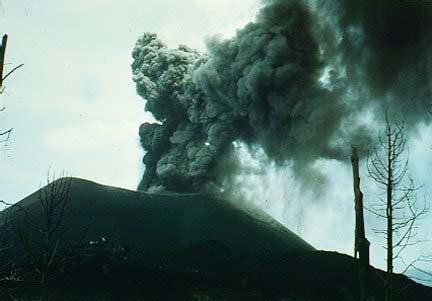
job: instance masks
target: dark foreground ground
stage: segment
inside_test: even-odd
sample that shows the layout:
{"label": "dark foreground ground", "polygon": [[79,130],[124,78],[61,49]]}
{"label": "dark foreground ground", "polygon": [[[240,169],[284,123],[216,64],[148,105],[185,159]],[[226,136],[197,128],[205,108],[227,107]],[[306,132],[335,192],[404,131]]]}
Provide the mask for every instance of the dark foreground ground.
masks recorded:
{"label": "dark foreground ground", "polygon": [[[109,187],[78,179],[72,179],[64,216],[62,216],[57,238],[50,247],[41,231],[46,219],[40,203],[41,193],[35,193],[18,203],[20,208],[15,215],[11,215],[13,208],[5,211],[7,218],[2,226],[0,261],[1,285],[0,300],[39,300],[41,295],[47,300],[253,300],[261,301],[304,300],[358,300],[357,262],[352,257],[332,252],[317,251],[303,240],[267,216],[243,211],[232,204],[207,195],[153,195]],[[404,276],[395,275],[395,300],[432,300],[432,289],[415,283]],[[371,268],[369,275],[369,290],[376,300],[383,300],[383,273]],[[46,257],[44,261],[52,263],[46,270],[46,287],[42,286],[40,270],[46,253],[55,255]]]}
{"label": "dark foreground ground", "polygon": [[[210,242],[206,245],[197,246],[182,258],[158,265],[151,265],[140,267],[132,267],[119,262],[106,266],[102,258],[76,267],[52,282],[45,291],[48,300],[255,300],[259,301],[270,300],[358,300],[358,289],[356,276],[356,263],[351,257],[335,253],[318,251],[310,251],[300,254],[283,255],[257,261],[253,258],[232,258],[220,256],[221,247]],[[394,300],[432,300],[431,289],[415,283],[402,276],[396,275]],[[37,285],[17,283],[3,286],[1,300],[14,300],[8,297],[13,296],[19,300],[37,300],[45,292]],[[384,300],[382,281],[378,271],[372,269],[370,273],[369,290],[376,300]]]}

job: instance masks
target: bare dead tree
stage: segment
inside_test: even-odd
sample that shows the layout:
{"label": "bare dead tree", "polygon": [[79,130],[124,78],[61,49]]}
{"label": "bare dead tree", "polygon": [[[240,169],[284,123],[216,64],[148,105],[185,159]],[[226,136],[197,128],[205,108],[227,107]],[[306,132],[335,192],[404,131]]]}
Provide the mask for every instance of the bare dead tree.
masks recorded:
{"label": "bare dead tree", "polygon": [[367,283],[369,268],[369,248],[370,244],[366,237],[364,221],[363,202],[363,194],[360,188],[359,163],[358,149],[356,145],[352,145],[351,150],[352,152],[351,159],[353,171],[353,181],[355,201],[355,233],[354,256],[356,259],[359,255],[359,271],[360,293],[362,301],[367,301],[369,293]]}
{"label": "bare dead tree", "polygon": [[381,229],[374,229],[375,232],[384,236],[386,241],[387,263],[385,284],[386,292],[385,290],[386,301],[392,301],[394,293],[393,290],[393,277],[394,261],[398,259],[402,259],[401,254],[407,247],[412,246],[420,242],[417,236],[417,224],[420,218],[426,214],[429,208],[426,203],[419,205],[417,199],[417,193],[420,188],[408,174],[409,168],[409,164],[408,151],[406,143],[405,128],[403,123],[395,124],[391,124],[386,111],[385,117],[386,124],[384,133],[379,136],[379,145],[368,160],[367,166],[369,175],[379,187],[383,190],[385,197],[378,197],[378,201],[367,210],[372,213],[377,217],[386,221],[386,226]]}
{"label": "bare dead tree", "polygon": [[[21,281],[21,277],[19,273],[20,268],[16,266],[17,261],[11,258],[12,257],[4,254],[7,253],[13,252],[14,248],[14,244],[12,239],[10,239],[11,228],[11,224],[9,221],[10,217],[13,215],[12,211],[16,212],[15,208],[21,208],[21,206],[17,204],[16,205],[0,200],[0,204],[4,206],[1,211],[2,215],[1,214],[2,219],[0,225],[0,252],[1,256],[0,267],[0,283]],[[24,213],[26,211],[21,211]]]}
{"label": "bare dead tree", "polygon": [[[23,66],[23,63],[17,66],[4,75],[5,57],[8,36],[5,34],[2,38],[0,46],[0,95],[2,95],[5,90],[4,81],[14,72],[19,68]],[[0,262],[0,282],[3,281],[17,280],[17,276],[12,262],[8,261],[9,262]],[[8,129],[0,132],[0,144],[4,143],[5,145],[9,140],[13,128]],[[11,248],[12,244],[9,242],[0,246],[0,253]],[[0,199],[0,203],[9,207],[9,205]],[[5,106],[0,107],[0,112],[5,111]]]}
{"label": "bare dead tree", "polygon": [[67,177],[63,173],[60,178],[56,180],[54,176],[51,180],[48,172],[47,179],[47,185],[45,190],[39,190],[39,201],[44,216],[43,223],[38,229],[42,236],[42,242],[35,242],[42,248],[42,256],[38,267],[35,267],[35,271],[40,275],[41,284],[45,286],[51,275],[52,271],[51,267],[55,264],[58,259],[57,257],[59,244],[65,230],[63,226],[66,208],[69,197],[71,178]]}
{"label": "bare dead tree", "polygon": [[13,68],[5,75],[3,75],[4,73],[5,57],[8,35],[5,34],[2,39],[2,43],[0,46],[0,95],[4,90],[4,81],[14,72],[18,69],[22,67],[24,64],[20,64],[17,66]]}
{"label": "bare dead tree", "polygon": [[[6,34],[2,37],[2,42],[0,46],[0,96],[4,91],[5,89],[4,82],[10,75],[18,69],[24,65],[22,64],[21,64],[15,67],[5,75],[4,74],[5,56],[8,37]],[[0,137],[2,138],[0,142],[7,142],[9,139],[12,131],[12,127],[10,129],[0,132]],[[2,111],[6,108],[1,106],[0,111]]]}
{"label": "bare dead tree", "polygon": [[[57,177],[48,172],[45,187],[39,190],[36,203],[27,204],[16,203],[12,205],[2,202],[9,207],[3,211],[3,223],[0,228],[2,233],[7,232],[15,244],[11,249],[18,257],[6,262],[10,271],[4,275],[29,282],[36,282],[42,287],[44,296],[48,294],[46,290],[51,282],[66,272],[75,258],[80,256],[82,249],[88,245],[83,243],[95,217],[93,213],[75,242],[65,241],[66,233],[71,230],[66,227],[66,215],[69,202],[69,196],[72,179],[63,172]],[[14,274],[18,267],[20,272],[19,276]],[[95,205],[94,201],[92,209],[94,213]]]}
{"label": "bare dead tree", "polygon": [[9,231],[15,238],[24,253],[25,260],[29,262],[37,276],[39,283],[45,287],[51,279],[55,277],[58,272],[58,267],[64,259],[59,254],[59,245],[65,232],[64,225],[65,214],[68,201],[71,182],[71,178],[62,173],[58,180],[48,172],[47,177],[47,186],[43,189],[39,190],[38,200],[39,208],[42,218],[38,221],[35,217],[34,212],[18,204],[14,204],[7,210],[4,224],[8,225]]}

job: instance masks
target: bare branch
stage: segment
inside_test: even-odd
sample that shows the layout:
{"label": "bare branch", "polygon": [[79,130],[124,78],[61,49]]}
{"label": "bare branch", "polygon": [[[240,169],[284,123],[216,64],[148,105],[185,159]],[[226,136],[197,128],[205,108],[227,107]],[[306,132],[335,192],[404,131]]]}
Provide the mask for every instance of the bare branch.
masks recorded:
{"label": "bare branch", "polygon": [[7,78],[9,76],[18,69],[22,67],[23,66],[25,65],[23,64],[21,64],[15,67],[10,71],[2,78],[2,82],[4,82]]}

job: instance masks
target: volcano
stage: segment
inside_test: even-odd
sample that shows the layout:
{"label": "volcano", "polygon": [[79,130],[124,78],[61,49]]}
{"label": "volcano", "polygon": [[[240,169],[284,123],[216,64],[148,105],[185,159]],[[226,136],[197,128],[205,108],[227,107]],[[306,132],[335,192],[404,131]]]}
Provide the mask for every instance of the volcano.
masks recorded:
{"label": "volcano", "polygon": [[[226,201],[211,195],[199,194],[152,194],[101,185],[87,180],[72,178],[64,218],[62,225],[65,230],[61,248],[67,247],[77,242],[78,236],[87,230],[85,241],[94,241],[103,239],[134,250],[134,259],[140,260],[150,257],[154,258],[162,255],[172,255],[179,254],[192,245],[198,244],[206,241],[217,241],[235,252],[267,253],[279,252],[312,251],[313,247],[273,219],[262,212],[247,212],[237,207],[235,203]],[[30,211],[35,224],[43,224],[44,219],[39,201],[39,197],[46,188],[42,188],[16,204]]]}
{"label": "volcano", "polygon": [[[90,300],[103,297],[107,300],[159,300],[285,300],[354,300],[358,299],[357,277],[357,261],[349,256],[332,252],[318,251],[294,233],[258,209],[242,206],[211,194],[152,194],[101,185],[90,181],[76,178],[69,178],[67,198],[58,228],[59,238],[53,253],[59,270],[47,285],[51,297]],[[3,211],[5,218],[1,227],[3,246],[11,241],[15,243],[1,253],[1,263],[13,262],[21,257],[21,264],[28,264],[27,273],[23,278],[37,279],[37,274],[34,270],[34,254],[43,254],[44,233],[43,228],[47,218],[41,202],[49,193],[52,183]],[[395,300],[431,300],[432,289],[416,283],[401,275],[396,275],[394,287],[401,287],[400,293]],[[17,295],[31,298],[42,291],[36,283],[21,285],[19,281],[6,281],[7,292],[14,291]],[[378,301],[383,295],[382,272],[371,267],[370,287]],[[31,257],[22,244],[13,225],[27,226],[27,248],[34,251]],[[11,214],[18,207],[18,214]]]}

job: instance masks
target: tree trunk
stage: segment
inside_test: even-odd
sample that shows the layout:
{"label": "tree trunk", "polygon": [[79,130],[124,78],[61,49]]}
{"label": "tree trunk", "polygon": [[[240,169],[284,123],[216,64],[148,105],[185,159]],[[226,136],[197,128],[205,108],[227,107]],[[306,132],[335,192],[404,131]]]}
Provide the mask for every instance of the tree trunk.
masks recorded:
{"label": "tree trunk", "polygon": [[387,268],[386,291],[386,301],[392,301],[393,299],[392,287],[393,277],[393,223],[392,219],[393,213],[392,199],[393,189],[393,160],[394,147],[392,143],[391,134],[391,129],[388,125],[387,131],[388,145],[387,160],[388,160],[387,164],[388,168],[387,173],[387,202],[386,207],[387,229]]}
{"label": "tree trunk", "polygon": [[5,34],[2,39],[2,43],[0,49],[0,90],[2,89],[3,83],[3,75],[4,63],[5,53],[6,49],[7,41],[8,36]]}
{"label": "tree trunk", "polygon": [[[5,75],[4,75],[5,55],[8,37],[5,33],[2,39],[2,41],[0,47],[0,93],[1,95],[4,89],[3,84],[4,80],[17,69],[23,66],[23,64],[21,64],[14,68]],[[3,135],[11,131],[10,129],[8,132],[3,133]]]}
{"label": "tree trunk", "polygon": [[358,253],[359,259],[359,273],[360,295],[362,301],[366,301],[368,297],[367,281],[369,268],[369,241],[366,239],[364,225],[363,202],[363,195],[360,189],[359,164],[357,163],[359,162],[357,146],[352,145],[352,154],[351,159],[353,170],[353,180],[355,200],[355,233],[354,256],[356,259]]}

